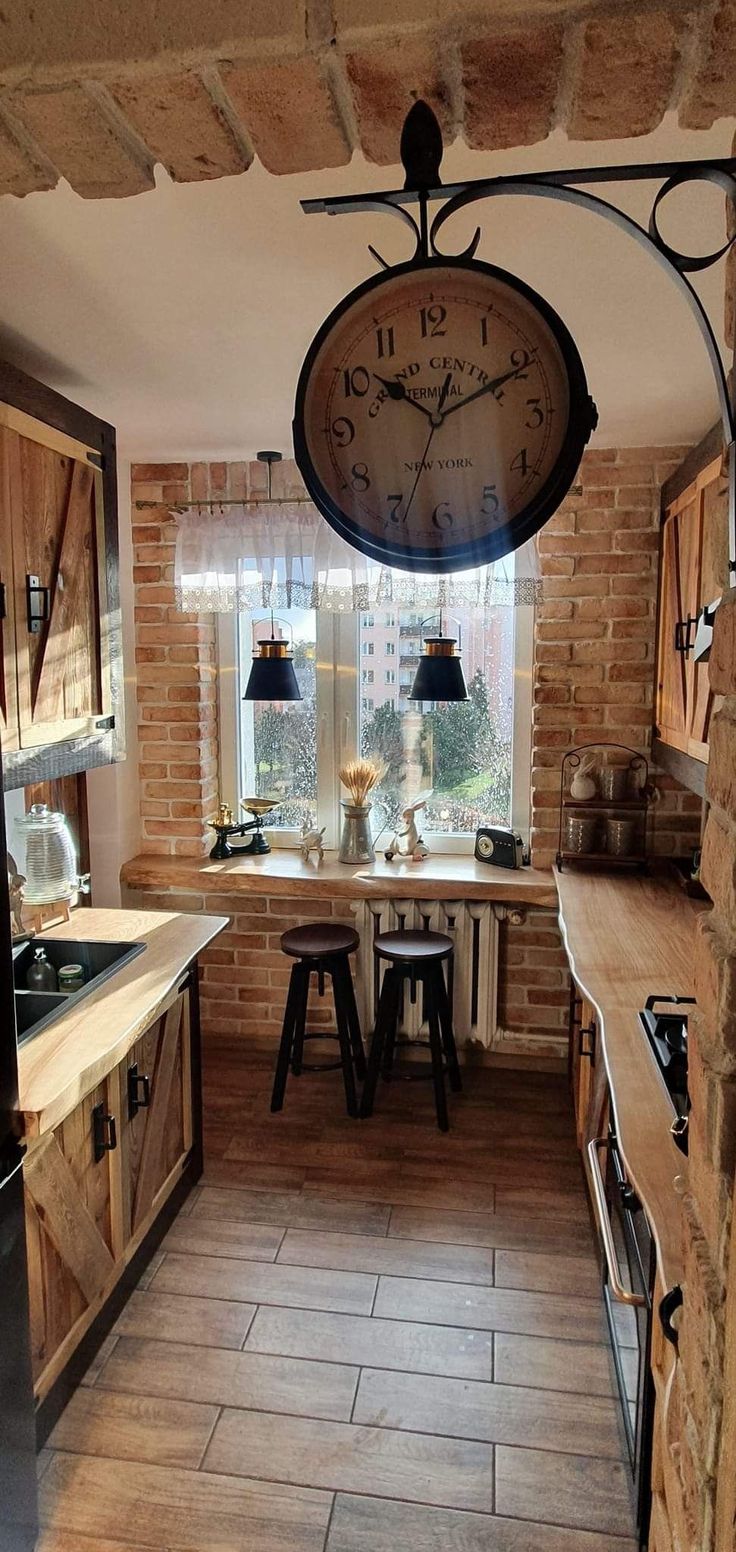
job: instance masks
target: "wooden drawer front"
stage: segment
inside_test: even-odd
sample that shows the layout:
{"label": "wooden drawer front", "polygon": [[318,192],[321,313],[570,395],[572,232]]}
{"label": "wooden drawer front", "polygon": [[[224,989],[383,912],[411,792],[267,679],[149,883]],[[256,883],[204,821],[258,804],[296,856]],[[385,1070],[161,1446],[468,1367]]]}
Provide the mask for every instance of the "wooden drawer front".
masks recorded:
{"label": "wooden drawer front", "polygon": [[[135,1044],[121,1070],[125,1115],[123,1127],[122,1167],[123,1171],[123,1216],[130,1235],[136,1234],[151,1212],[158,1194],[173,1170],[191,1145],[191,1106],[189,1072],[188,992],[184,992]],[[129,1096],[135,1101],[149,1099],[131,1114],[128,1103]]]}
{"label": "wooden drawer front", "polygon": [[84,1100],[56,1130],[43,1137],[27,1157],[24,1171],[34,1380],[45,1371],[73,1329],[99,1299],[114,1275],[111,1163],[116,1155],[108,1151],[96,1162],[93,1110],[101,1105],[108,1115],[108,1083],[104,1082]]}

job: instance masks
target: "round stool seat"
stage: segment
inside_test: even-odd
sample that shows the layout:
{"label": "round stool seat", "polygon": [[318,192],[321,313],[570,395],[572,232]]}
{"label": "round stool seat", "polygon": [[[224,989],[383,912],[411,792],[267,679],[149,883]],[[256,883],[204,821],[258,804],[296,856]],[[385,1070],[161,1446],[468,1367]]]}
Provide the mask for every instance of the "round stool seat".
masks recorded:
{"label": "round stool seat", "polygon": [[453,942],[446,934],[429,931],[410,930],[381,933],[374,940],[374,954],[392,961],[418,964],[443,960],[453,952]]}
{"label": "round stool seat", "polygon": [[318,959],[338,954],[351,953],[359,946],[359,933],[348,925],[326,922],[310,924],[288,930],[281,936],[281,948],[285,954],[298,959]]}

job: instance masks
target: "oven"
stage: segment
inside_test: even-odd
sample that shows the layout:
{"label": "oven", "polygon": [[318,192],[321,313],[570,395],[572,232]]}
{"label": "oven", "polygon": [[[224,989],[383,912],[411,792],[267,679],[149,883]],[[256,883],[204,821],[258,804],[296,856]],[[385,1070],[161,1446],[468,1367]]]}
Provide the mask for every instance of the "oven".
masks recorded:
{"label": "oven", "polygon": [[591,1182],[602,1253],[602,1291],[607,1320],[613,1366],[620,1407],[621,1425],[632,1473],[632,1491],[639,1548],[647,1547],[651,1496],[651,1460],[654,1395],[650,1361],[653,1293],[656,1263],[654,1242],[645,1214],[625,1172],[613,1125],[606,1136],[593,1139],[588,1146]]}

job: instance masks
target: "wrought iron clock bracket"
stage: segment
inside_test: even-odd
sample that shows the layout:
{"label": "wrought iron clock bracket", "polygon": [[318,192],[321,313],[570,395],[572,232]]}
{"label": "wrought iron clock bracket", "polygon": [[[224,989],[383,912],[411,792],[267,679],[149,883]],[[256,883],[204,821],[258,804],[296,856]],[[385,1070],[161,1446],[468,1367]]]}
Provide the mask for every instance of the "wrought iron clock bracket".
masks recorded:
{"label": "wrought iron clock bracket", "polygon": [[[717,250],[704,255],[685,255],[665,241],[658,226],[661,207],[668,194],[691,183],[708,182],[721,189],[736,209],[736,158],[676,161],[557,170],[473,180],[443,185],[440,178],[443,144],[440,126],[430,106],[418,100],[408,112],[402,131],[400,153],[407,179],[402,189],[300,201],[304,213],[351,214],[368,211],[397,215],[414,233],[415,247],[409,262],[423,263],[430,259],[473,259],[480,240],[480,227],[464,250],[453,255],[438,248],[438,234],[452,216],[474,202],[500,196],[541,197],[577,206],[613,225],[640,245],[666,273],[688,305],[698,327],[715,379],[725,446],[728,452],[728,514],[730,571],[736,585],[736,413],[729,390],[726,362],[704,305],[688,276],[704,271],[724,257],[736,239],[736,232]],[[658,182],[646,228],[613,202],[590,192],[588,185]],[[368,251],[383,268],[391,268],[371,244]],[[441,207],[430,220],[430,205],[443,200]],[[407,207],[418,206],[418,219]]]}

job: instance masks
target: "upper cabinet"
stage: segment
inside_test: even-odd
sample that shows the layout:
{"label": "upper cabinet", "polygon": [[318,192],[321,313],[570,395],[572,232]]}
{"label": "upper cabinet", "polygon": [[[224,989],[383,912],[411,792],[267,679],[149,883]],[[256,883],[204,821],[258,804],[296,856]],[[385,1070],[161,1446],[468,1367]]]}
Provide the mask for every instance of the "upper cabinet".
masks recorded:
{"label": "upper cabinet", "polygon": [[[56,409],[55,423],[13,403],[0,401],[0,726],[7,786],[26,784],[50,774],[67,774],[121,757],[119,734],[122,725],[120,620],[117,593],[117,532],[114,437],[109,426],[33,383],[40,392],[40,409]],[[0,392],[4,370],[0,364]]]}
{"label": "upper cabinet", "polygon": [[727,505],[727,479],[724,457],[717,456],[664,508],[660,578],[655,721],[658,737],[665,744],[701,762],[707,762],[709,727],[712,705],[707,662],[695,662],[693,650],[697,620],[702,608],[720,597],[729,585]]}

